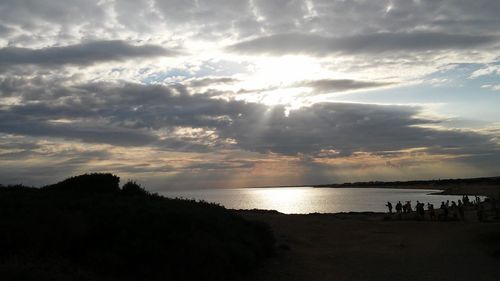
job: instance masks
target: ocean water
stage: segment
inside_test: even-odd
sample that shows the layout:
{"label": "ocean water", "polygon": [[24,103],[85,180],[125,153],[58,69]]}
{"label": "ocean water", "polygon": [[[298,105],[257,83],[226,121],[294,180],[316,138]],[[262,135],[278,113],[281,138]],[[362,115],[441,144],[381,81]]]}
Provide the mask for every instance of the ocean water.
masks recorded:
{"label": "ocean water", "polygon": [[387,212],[385,205],[389,200],[394,205],[398,202],[411,201],[413,209],[417,201],[434,204],[435,208],[439,208],[442,201],[448,200],[457,202],[462,196],[446,195],[430,195],[439,191],[434,190],[393,189],[373,188],[323,188],[301,187],[280,187],[278,188],[248,188],[226,189],[215,189],[172,191],[165,191],[160,194],[167,197],[201,200],[219,204],[231,209],[258,209],[275,210],[288,214],[321,213],[356,212],[370,211],[375,212]]}

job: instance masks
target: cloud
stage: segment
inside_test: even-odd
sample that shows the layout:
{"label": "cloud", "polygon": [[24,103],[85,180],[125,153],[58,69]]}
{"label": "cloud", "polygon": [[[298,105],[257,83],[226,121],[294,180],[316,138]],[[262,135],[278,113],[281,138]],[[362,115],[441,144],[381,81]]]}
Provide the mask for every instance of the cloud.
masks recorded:
{"label": "cloud", "polygon": [[414,32],[394,33],[382,32],[380,33],[374,33],[340,37],[328,37],[317,34],[309,33],[292,33],[271,35],[241,42],[232,45],[227,48],[230,51],[247,54],[268,54],[272,55],[301,54],[320,56],[324,56],[337,53],[350,54],[371,54],[414,51],[424,51],[454,49],[468,49],[497,42],[497,38],[492,36],[482,35],[451,34],[435,32]]}
{"label": "cloud", "polygon": [[[29,179],[33,182],[47,182],[52,178],[43,173],[48,173],[62,177],[97,167],[130,175],[163,175],[178,185],[194,185],[200,178],[193,179],[193,173],[210,179],[209,186],[230,185],[227,179],[239,173],[248,180],[240,185],[273,184],[268,180],[253,181],[249,171],[270,170],[275,164],[251,160],[256,154],[266,159],[285,158],[275,163],[289,163],[302,159],[295,167],[305,173],[301,179],[311,181],[327,180],[331,174],[329,161],[341,159],[355,159],[344,164],[335,164],[344,171],[362,169],[365,161],[371,157],[402,164],[399,158],[413,150],[436,158],[452,159],[489,170],[494,169],[494,159],[500,152],[499,146],[491,134],[467,130],[438,129],[443,120],[421,117],[423,107],[348,103],[318,103],[296,109],[287,110],[284,106],[271,106],[243,101],[216,99],[209,95],[192,93],[182,84],[168,86],[127,83],[91,83],[69,86],[64,83],[46,83],[42,80],[30,80],[25,83],[9,83],[4,90],[21,93],[18,105],[0,105],[0,150],[0,160],[4,163],[6,179]],[[49,169],[37,164],[28,164],[34,158],[56,168]],[[64,145],[69,142],[80,146],[79,150],[73,152]],[[24,166],[32,175],[14,172]],[[59,147],[46,147],[46,142],[59,143]],[[424,165],[411,153],[407,158]],[[164,161],[164,155],[173,155],[173,161]],[[156,184],[166,181],[160,177],[152,181]],[[65,166],[58,173],[53,172],[61,165]],[[358,160],[359,155],[367,155],[365,160]],[[128,155],[134,148],[140,152]],[[40,93],[41,85],[48,86]],[[215,155],[220,158],[209,159]]]}
{"label": "cloud", "polygon": [[[265,107],[255,104],[249,107],[244,101],[227,101],[212,99],[210,95],[191,95],[183,85],[163,86],[126,83],[119,85],[107,83],[96,83],[70,87],[47,84],[43,91],[29,83],[7,83],[0,91],[3,95],[10,96],[10,92],[23,93],[17,97],[23,100],[22,104],[0,106],[0,132],[11,134],[69,139],[75,139],[91,143],[104,143],[122,146],[138,146],[155,145],[164,149],[183,151],[205,151],[210,147],[224,144],[225,140],[216,138],[209,133],[186,131],[177,128],[199,128],[208,129],[222,127],[238,115]],[[30,83],[37,83],[41,81],[35,80]],[[167,137],[160,136],[167,133]]]}
{"label": "cloud", "polygon": [[302,81],[295,84],[293,86],[302,87],[309,87],[313,88],[317,93],[336,92],[340,92],[354,90],[367,89],[388,86],[395,83],[389,82],[365,81],[358,80],[344,79],[321,79],[319,80]]}
{"label": "cloud", "polygon": [[469,77],[469,79],[474,79],[487,76],[491,76],[500,74],[500,65],[498,64],[489,64],[491,65],[486,65],[474,71]]}
{"label": "cloud", "polygon": [[111,144],[121,146],[145,146],[153,142],[159,140],[155,136],[148,132],[143,130],[123,128],[124,127],[115,127],[109,124],[103,125],[92,123],[77,122],[65,123],[60,123],[47,121],[29,120],[22,120],[22,117],[8,114],[3,114],[0,112],[1,119],[0,124],[0,131],[4,133],[35,137],[74,139],[87,143],[100,143]]}
{"label": "cloud", "polygon": [[198,88],[202,87],[206,87],[214,85],[226,84],[230,84],[238,82],[239,80],[235,78],[229,77],[205,77],[203,78],[198,78],[192,79],[185,81],[190,87]]}
{"label": "cloud", "polygon": [[67,64],[80,65],[89,65],[94,63],[112,61],[121,61],[136,58],[143,58],[165,56],[173,56],[179,54],[175,51],[171,51],[156,45],[149,45],[135,46],[123,41],[115,40],[110,41],[96,41],[60,47],[48,47],[40,49],[35,49],[12,47],[0,48],[0,66],[13,65],[23,65],[27,64],[34,65],[50,66]]}
{"label": "cloud", "polygon": [[[60,94],[58,99],[54,99],[50,89],[44,93],[50,97],[45,100],[42,94],[36,103],[0,107],[0,132],[11,134],[39,137],[52,137],[79,140],[83,142],[111,144],[117,146],[151,146],[166,150],[207,152],[222,149],[239,149],[266,154],[273,153],[288,155],[306,155],[317,156],[329,150],[337,152],[330,157],[348,156],[360,151],[374,153],[424,147],[433,153],[464,154],[485,153],[499,148],[491,140],[491,136],[470,131],[437,129],[432,127],[445,121],[419,117],[423,108],[412,106],[400,106],[345,103],[318,103],[297,109],[288,110],[283,106],[270,107],[260,104],[241,101],[216,99],[210,95],[189,93],[188,89],[179,84],[169,87],[156,85],[94,83],[73,87],[65,87],[52,89]],[[352,87],[353,82],[341,82],[338,87]],[[18,90],[31,97],[29,90]],[[330,79],[325,86],[318,82],[319,86],[330,87]]]}
{"label": "cloud", "polygon": [[482,85],[481,88],[491,89],[492,90],[496,91],[500,91],[500,85],[484,84],[486,85]]}
{"label": "cloud", "polygon": [[332,157],[348,156],[358,152],[376,153],[383,151],[401,150],[421,147],[432,148],[434,153],[466,154],[498,149],[497,145],[491,141],[491,136],[483,135],[470,131],[433,129],[428,126],[438,124],[440,120],[433,120],[417,117],[421,111],[420,107],[403,106],[387,106],[364,104],[334,103],[318,103],[311,106],[289,111],[287,116],[284,107],[275,107],[263,113],[236,120],[227,127],[221,129],[221,136],[234,138],[243,149],[265,153],[271,152],[287,155],[294,155],[303,154],[316,156],[326,150],[332,150],[337,152]]}

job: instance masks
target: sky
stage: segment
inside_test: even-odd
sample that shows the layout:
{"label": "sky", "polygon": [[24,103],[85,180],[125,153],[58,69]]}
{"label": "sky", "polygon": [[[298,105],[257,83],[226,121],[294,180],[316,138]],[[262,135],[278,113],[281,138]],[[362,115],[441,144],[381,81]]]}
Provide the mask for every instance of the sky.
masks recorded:
{"label": "sky", "polygon": [[0,182],[6,184],[20,183],[38,186],[58,181],[70,176],[92,172],[110,172],[140,182],[150,190],[316,184],[362,181],[455,178],[500,175],[500,1],[496,0],[304,0],[98,0],[2,0],[0,4]]}

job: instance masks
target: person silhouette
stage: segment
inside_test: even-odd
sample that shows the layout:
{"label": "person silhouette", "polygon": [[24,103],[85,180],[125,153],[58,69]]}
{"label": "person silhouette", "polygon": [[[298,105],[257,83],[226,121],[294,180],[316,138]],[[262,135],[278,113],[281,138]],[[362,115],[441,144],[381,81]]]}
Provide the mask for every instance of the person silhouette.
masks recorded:
{"label": "person silhouette", "polygon": [[386,205],[388,207],[390,215],[391,213],[392,215],[392,210],[393,206],[392,206],[391,202],[388,201]]}
{"label": "person silhouette", "polygon": [[396,205],[396,212],[400,214],[402,211],[402,205],[400,201],[398,201],[398,203]]}
{"label": "person silhouette", "polygon": [[448,214],[448,207],[446,205],[444,201],[442,202],[441,203],[440,209],[442,210],[443,216],[443,220],[447,220]]}
{"label": "person silhouette", "polygon": [[407,201],[406,204],[406,209],[408,213],[411,213],[412,211],[411,201]]}
{"label": "person silhouette", "polygon": [[433,204],[428,203],[427,206],[429,213],[429,217],[430,215],[431,220],[435,220],[435,212]]}
{"label": "person silhouette", "polygon": [[469,206],[470,200],[469,202],[469,197],[466,195],[464,195],[463,198],[463,202],[465,206]]}
{"label": "person silhouette", "polygon": [[464,205],[461,200],[458,200],[458,210],[460,218],[460,220],[464,221],[465,220]]}
{"label": "person silhouette", "polygon": [[418,200],[416,206],[417,215],[419,218],[420,219],[424,219],[424,213],[425,215],[424,208],[424,204],[419,202]]}
{"label": "person silhouette", "polygon": [[458,220],[458,207],[455,201],[452,201],[451,207],[453,218],[454,220]]}

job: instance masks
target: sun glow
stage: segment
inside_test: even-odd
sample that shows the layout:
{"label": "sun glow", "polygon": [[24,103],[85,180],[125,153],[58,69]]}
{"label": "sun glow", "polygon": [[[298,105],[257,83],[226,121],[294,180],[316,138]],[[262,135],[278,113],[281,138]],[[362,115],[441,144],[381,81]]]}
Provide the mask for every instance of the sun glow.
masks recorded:
{"label": "sun glow", "polygon": [[305,95],[311,90],[307,88],[280,88],[276,89],[264,90],[241,95],[237,99],[253,102],[257,102],[271,106],[278,105],[284,105],[288,107],[294,108],[298,108],[303,106],[302,100],[301,96]]}
{"label": "sun glow", "polygon": [[250,79],[249,83],[266,86],[272,85],[279,86],[291,84],[295,82],[313,78],[325,73],[318,61],[310,57],[302,56],[284,56],[282,57],[273,57],[259,58],[254,61],[253,71],[254,75]]}
{"label": "sun glow", "polygon": [[[240,83],[233,85],[235,90],[240,90],[237,99],[255,102],[263,103],[267,105],[284,105],[295,108],[302,106],[302,102],[303,98],[309,95],[312,89],[307,87],[302,87],[297,84],[302,81],[318,79],[326,76],[325,71],[321,66],[320,62],[314,58],[303,56],[285,56],[281,57],[258,57],[253,59],[249,68],[249,74],[242,79]],[[243,88],[247,93],[241,92]]]}
{"label": "sun glow", "polygon": [[278,188],[260,189],[256,192],[258,193],[260,202],[262,202],[263,206],[269,206],[268,209],[277,209],[282,210],[285,212],[291,211],[291,212],[303,209],[308,202],[303,198],[306,198],[308,194],[307,190],[303,188],[293,188]]}

